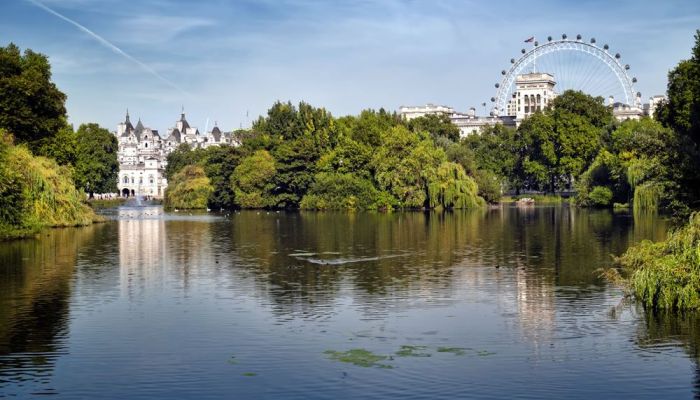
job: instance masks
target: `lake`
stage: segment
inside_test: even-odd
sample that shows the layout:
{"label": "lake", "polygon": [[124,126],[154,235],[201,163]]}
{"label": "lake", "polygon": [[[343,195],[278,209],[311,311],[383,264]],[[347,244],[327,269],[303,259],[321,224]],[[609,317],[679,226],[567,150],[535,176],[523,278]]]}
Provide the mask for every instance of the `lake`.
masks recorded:
{"label": "lake", "polygon": [[669,224],[657,216],[633,218],[630,214],[575,209],[564,206],[508,207],[459,212],[333,213],[251,211],[228,214],[165,213],[160,206],[122,207],[103,211],[111,221],[89,227],[48,230],[37,239],[0,243],[0,397],[28,397],[138,399],[154,398],[329,399],[581,398],[698,398],[700,319],[690,313],[679,317],[647,314],[638,304],[624,300],[622,291],[599,278],[596,269],[611,265],[613,257],[641,239],[662,240]]}

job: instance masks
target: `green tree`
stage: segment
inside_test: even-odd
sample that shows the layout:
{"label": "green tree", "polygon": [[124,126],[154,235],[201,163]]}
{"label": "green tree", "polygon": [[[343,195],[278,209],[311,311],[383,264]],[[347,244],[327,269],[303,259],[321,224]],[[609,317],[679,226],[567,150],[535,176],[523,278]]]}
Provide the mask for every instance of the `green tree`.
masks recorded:
{"label": "green tree", "polygon": [[274,179],[277,172],[275,160],[267,150],[258,150],[253,154],[242,159],[240,163],[235,169],[231,177],[231,186],[235,196],[235,202],[237,206],[244,208],[263,208],[275,206],[276,202],[272,194],[275,189]]}
{"label": "green tree", "polygon": [[409,129],[415,132],[427,132],[435,140],[442,138],[455,142],[459,140],[460,136],[460,129],[453,123],[448,115],[442,114],[438,115],[430,114],[425,116],[419,117],[408,121],[408,125]]}
{"label": "green tree", "polygon": [[206,209],[209,198],[214,190],[210,183],[209,179],[201,166],[195,165],[187,165],[175,174],[170,181],[165,193],[165,207],[169,209]]}
{"label": "green tree", "polygon": [[195,165],[202,162],[206,154],[205,150],[200,148],[193,150],[188,143],[182,143],[167,156],[167,164],[164,173],[165,178],[169,180],[187,165]]}
{"label": "green tree", "polygon": [[656,119],[666,126],[671,128],[679,134],[690,138],[696,145],[700,144],[700,30],[697,30],[695,36],[695,45],[690,59],[682,61],[668,73],[667,101],[657,108]]}
{"label": "green tree", "polygon": [[214,189],[208,201],[209,207],[216,209],[230,209],[234,207],[234,199],[235,195],[231,186],[230,180],[234,170],[239,164],[242,157],[242,151],[239,147],[225,146],[213,146],[206,149],[204,157],[201,163],[211,184]]}
{"label": "green tree", "polygon": [[46,56],[28,49],[22,54],[17,46],[10,44],[6,47],[0,47],[0,126],[13,135],[18,143],[26,143],[32,151],[37,151],[41,145],[43,140],[49,139],[66,126],[66,114],[65,103],[66,97],[51,80],[51,72],[50,65]]}
{"label": "green tree", "polygon": [[402,126],[396,126],[384,133],[382,144],[377,150],[372,162],[373,167],[376,172],[375,178],[381,190],[385,190],[396,198],[401,207],[408,208],[417,208],[428,207],[428,184],[434,177],[437,169],[442,162],[447,160],[443,150],[436,147],[432,140],[423,133],[415,133]]}
{"label": "green tree", "polygon": [[76,187],[81,188],[92,197],[94,193],[112,193],[117,191],[117,183],[119,166],[117,157],[118,145],[117,138],[107,130],[94,123],[80,125],[76,133],[77,149],[74,171],[74,178]]}

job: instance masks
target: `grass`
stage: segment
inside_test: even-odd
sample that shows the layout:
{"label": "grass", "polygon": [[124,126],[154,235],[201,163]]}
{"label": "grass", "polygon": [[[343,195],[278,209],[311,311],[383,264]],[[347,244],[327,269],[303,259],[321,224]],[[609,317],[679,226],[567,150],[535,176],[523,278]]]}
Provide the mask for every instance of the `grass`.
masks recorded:
{"label": "grass", "polygon": [[610,279],[621,281],[625,284],[633,296],[643,303],[645,307],[652,309],[675,310],[695,310],[700,309],[700,213],[693,213],[686,225],[669,233],[668,238],[664,241],[656,243],[646,240],[630,248],[620,257],[615,259],[623,274],[612,271],[606,272]]}

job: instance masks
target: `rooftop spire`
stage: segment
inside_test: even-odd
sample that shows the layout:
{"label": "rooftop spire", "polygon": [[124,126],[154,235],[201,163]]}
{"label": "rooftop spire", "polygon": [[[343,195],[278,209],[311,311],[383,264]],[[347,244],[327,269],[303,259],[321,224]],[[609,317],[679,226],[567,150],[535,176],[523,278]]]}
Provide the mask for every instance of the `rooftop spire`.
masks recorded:
{"label": "rooftop spire", "polygon": [[128,124],[130,121],[128,107],[126,110],[126,117],[125,122]]}

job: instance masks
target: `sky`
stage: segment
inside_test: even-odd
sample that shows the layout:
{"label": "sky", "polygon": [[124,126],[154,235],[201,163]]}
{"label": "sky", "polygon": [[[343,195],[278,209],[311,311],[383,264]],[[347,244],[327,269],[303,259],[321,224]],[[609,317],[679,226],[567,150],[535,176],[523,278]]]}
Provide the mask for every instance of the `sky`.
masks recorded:
{"label": "sky", "polygon": [[210,129],[215,122],[225,131],[247,126],[277,101],[305,102],[325,108],[337,116],[356,114],[367,108],[397,110],[401,105],[444,104],[463,112],[495,96],[494,83],[500,81],[502,69],[510,67],[510,58],[517,58],[526,38],[580,34],[607,43],[629,63],[643,97],[665,93],[667,72],[681,60],[689,58],[696,29],[700,28],[700,0],[566,1],[529,0],[525,1],[309,0],[212,0],[190,1],[168,0],[0,0],[0,47],[11,42],[49,56],[55,82],[66,95],[69,119],[74,125],[94,121],[114,131],[128,107],[133,122],[140,118],[146,126],[163,131],[174,125],[183,107],[191,125]]}

